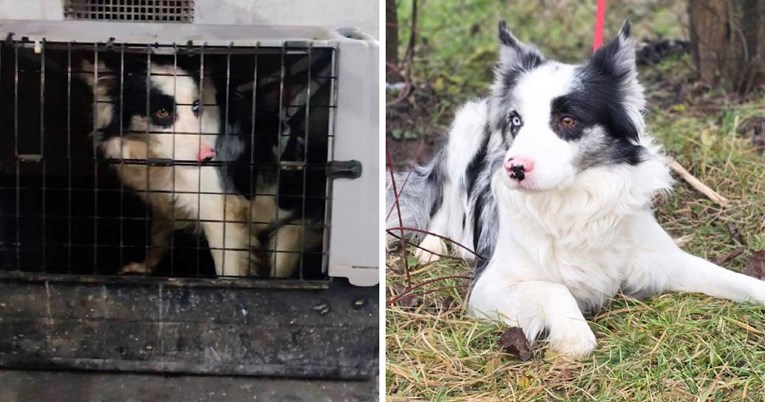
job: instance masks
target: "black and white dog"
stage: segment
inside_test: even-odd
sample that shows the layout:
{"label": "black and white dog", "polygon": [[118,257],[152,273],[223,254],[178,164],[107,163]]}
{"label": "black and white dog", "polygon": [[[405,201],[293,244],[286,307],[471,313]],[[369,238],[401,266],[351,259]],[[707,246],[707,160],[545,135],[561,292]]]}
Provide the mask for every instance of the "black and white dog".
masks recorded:
{"label": "black and white dog", "polygon": [[[617,37],[601,48],[583,65],[568,65],[548,59],[532,46],[519,42],[501,21],[499,25],[500,56],[490,97],[468,103],[457,113],[444,147],[428,166],[416,168],[399,195],[403,225],[432,232],[475,247],[479,256],[468,300],[468,311],[472,316],[498,320],[522,328],[530,341],[546,330],[550,349],[568,357],[586,356],[594,350],[597,341],[583,314],[600,308],[619,291],[639,297],[671,291],[697,292],[729,300],[765,303],[765,283],[720,267],[682,251],[656,221],[651,209],[653,196],[670,190],[672,182],[665,156],[646,131],[642,114],[645,101],[638,79],[629,22],[625,22]],[[446,249],[438,237],[426,235],[419,246],[441,255]],[[389,228],[399,226],[395,212],[388,221]],[[425,261],[436,259],[432,253],[417,253]],[[396,176],[400,187],[406,173]],[[388,191],[388,205],[393,205],[393,195]]]}

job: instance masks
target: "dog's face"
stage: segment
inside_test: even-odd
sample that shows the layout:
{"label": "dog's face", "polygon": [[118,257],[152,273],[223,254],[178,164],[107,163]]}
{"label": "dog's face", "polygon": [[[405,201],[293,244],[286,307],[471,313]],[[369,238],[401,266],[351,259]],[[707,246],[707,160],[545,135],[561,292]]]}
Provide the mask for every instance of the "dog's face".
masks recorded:
{"label": "dog's face", "polygon": [[499,36],[502,47],[491,99],[491,124],[493,129],[501,131],[508,147],[503,164],[503,182],[511,188],[532,191],[562,189],[571,184],[580,172],[600,166],[625,163],[640,164],[642,148],[638,143],[643,127],[642,112],[645,97],[637,80],[633,43],[629,38],[630,26],[627,21],[615,39],[598,50],[585,65],[569,65],[548,60],[535,48],[517,41],[501,22],[499,28]]}
{"label": "dog's face", "polygon": [[[215,147],[220,127],[220,111],[216,101],[216,91],[209,78],[205,78],[200,86],[200,77],[179,67],[151,63],[148,76],[144,65],[138,72],[126,69],[121,88],[117,80],[99,81],[99,96],[110,100],[106,107],[99,107],[98,113],[108,140],[104,148],[109,157],[133,157],[130,159],[157,158],[201,162],[216,159]],[[119,136],[135,139],[129,143],[123,142],[121,151],[116,140]],[[149,147],[139,150],[141,142],[147,143]],[[125,147],[131,148],[127,153]]]}

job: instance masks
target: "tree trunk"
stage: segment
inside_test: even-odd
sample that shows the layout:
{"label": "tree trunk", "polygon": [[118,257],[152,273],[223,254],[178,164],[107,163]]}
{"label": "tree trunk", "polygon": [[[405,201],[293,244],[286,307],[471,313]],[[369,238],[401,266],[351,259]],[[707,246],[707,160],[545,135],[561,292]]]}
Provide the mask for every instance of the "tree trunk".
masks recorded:
{"label": "tree trunk", "polygon": [[701,80],[713,86],[720,86],[729,91],[734,91],[743,96],[761,87],[765,77],[765,41],[763,37],[765,17],[765,1],[755,0],[689,0],[689,13],[691,44],[694,60]]}
{"label": "tree trunk", "polygon": [[[398,22],[397,15],[396,0],[386,0],[386,62],[398,66],[399,61],[398,54],[398,47],[399,43],[398,36]],[[392,74],[388,68],[388,82],[396,78],[395,74]]]}

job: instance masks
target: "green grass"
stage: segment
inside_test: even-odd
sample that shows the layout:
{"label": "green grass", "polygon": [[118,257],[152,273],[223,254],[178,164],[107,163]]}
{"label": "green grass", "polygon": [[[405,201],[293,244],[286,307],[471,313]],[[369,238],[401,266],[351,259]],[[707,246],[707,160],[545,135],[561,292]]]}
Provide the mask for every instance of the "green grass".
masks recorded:
{"label": "green grass", "polygon": [[[711,401],[765,400],[765,307],[749,304],[737,304],[700,295],[670,294],[639,301],[619,296],[590,322],[599,343],[593,356],[576,362],[560,360],[549,354],[543,341],[535,344],[533,358],[523,363],[502,352],[497,343],[503,327],[470,319],[463,311],[464,280],[450,279],[432,283],[416,290],[417,307],[387,306],[387,392],[390,400],[612,400]],[[686,251],[713,260],[741,247],[747,251],[723,264],[736,271],[745,267],[752,251],[765,249],[765,157],[752,149],[751,138],[738,133],[748,120],[765,117],[765,98],[741,104],[729,103],[722,94],[701,90],[679,98],[665,78],[677,81],[693,75],[687,57],[679,57],[640,71],[649,95],[648,128],[672,156],[691,173],[732,202],[727,209],[718,206],[680,180],[671,195],[656,202],[657,217],[673,237],[686,239],[682,246]],[[510,6],[498,1],[441,2],[430,0],[423,5],[423,37],[431,38],[416,60],[415,71],[419,82],[433,82],[446,70],[464,84],[446,103],[483,95],[491,78],[489,53],[494,53],[494,10],[502,7],[507,18],[518,18],[513,27],[519,37],[536,41],[551,56],[557,48],[567,57],[587,51],[591,37],[591,4],[566,14],[565,1],[554,7],[544,22],[525,17],[531,5]],[[663,25],[684,8],[662,0],[630,12],[642,18],[634,31],[638,36],[683,35]],[[450,275],[467,275],[471,267],[459,259],[446,259],[435,263],[408,267],[414,284]],[[400,251],[388,255],[388,296],[396,295],[407,282]],[[440,112],[433,127],[448,127],[452,105],[438,102],[434,110]],[[454,17],[455,3],[472,3],[452,26],[441,19]],[[488,59],[470,66],[469,55],[485,47]],[[556,22],[583,19],[582,28],[558,29]],[[741,232],[746,247],[733,240],[727,227],[732,224]],[[619,5],[609,1],[609,18],[618,19]],[[473,24],[481,26],[475,37],[463,38]],[[491,34],[485,26],[491,22]]]}
{"label": "green grass", "polygon": [[[444,280],[418,290],[418,307],[389,306],[387,314],[388,393],[392,397],[413,397],[428,400],[450,400],[457,398],[484,400],[511,398],[519,400],[674,400],[736,400],[765,398],[765,323],[762,306],[734,303],[697,295],[673,294],[638,301],[620,297],[591,321],[599,343],[594,356],[580,362],[561,362],[547,355],[543,342],[536,344],[533,359],[520,363],[502,352],[496,342],[503,329],[495,325],[471,320],[464,313],[461,293],[465,284],[457,280]],[[748,149],[746,140],[733,136],[733,125],[727,131],[714,125],[714,116],[707,119],[664,116],[651,121],[657,136],[674,156],[696,176],[731,200],[732,205],[724,211],[681,181],[671,196],[659,202],[657,213],[663,226],[676,237],[693,235],[682,247],[691,253],[713,259],[741,246],[731,239],[726,225],[730,222],[738,228],[750,250],[765,249],[765,161]],[[466,274],[470,267],[461,260],[448,260],[410,268],[414,284],[444,276]],[[406,282],[399,253],[389,255],[388,285],[391,293]],[[745,266],[750,253],[746,252],[725,265],[737,271]],[[704,142],[697,137],[705,130],[716,130],[714,139]]]}

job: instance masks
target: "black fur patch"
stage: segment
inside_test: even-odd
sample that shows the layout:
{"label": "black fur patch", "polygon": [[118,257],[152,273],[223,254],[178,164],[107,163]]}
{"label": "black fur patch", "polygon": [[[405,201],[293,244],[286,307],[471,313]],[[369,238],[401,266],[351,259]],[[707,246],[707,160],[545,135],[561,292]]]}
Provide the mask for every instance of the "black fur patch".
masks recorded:
{"label": "black fur patch", "polygon": [[[473,207],[473,246],[474,250],[479,251],[479,246],[482,242],[481,243],[482,225],[483,221],[481,217],[485,205],[489,202],[488,198],[492,196],[491,192],[487,191],[477,195],[475,199],[475,203]],[[490,255],[487,255],[486,258],[490,258]]]}
{"label": "black fur patch", "polygon": [[[115,116],[121,113],[120,119],[114,118],[103,131],[104,139],[118,136],[122,133],[129,133],[131,119],[135,116],[142,116],[151,118],[151,124],[166,128],[172,126],[175,121],[175,100],[172,96],[165,94],[150,85],[147,99],[147,75],[143,72],[136,73],[128,72],[122,80],[122,94],[120,98],[120,85],[118,81],[109,88],[109,97],[115,100],[114,107]],[[161,118],[155,113],[162,108],[170,115],[166,118]]]}
{"label": "black fur patch", "polygon": [[[434,202],[431,207],[430,214],[431,218],[437,213],[441,206],[443,201],[443,188],[447,179],[444,171],[446,160],[446,148],[444,145],[434,158],[433,168],[426,178],[427,186],[432,186],[431,188],[435,189]],[[419,172],[415,172],[416,175]]]}
{"label": "black fur patch", "polygon": [[[626,98],[624,90],[630,69],[617,59],[620,46],[618,38],[602,48],[596,53],[588,64],[578,69],[577,74],[580,82],[574,91],[553,100],[551,107],[550,126],[559,137],[566,141],[578,141],[587,129],[597,126],[601,127],[612,140],[606,148],[598,150],[597,161],[590,161],[589,165],[607,163],[627,163],[633,165],[640,163],[643,148],[636,144],[639,140],[638,129],[630,117],[624,105]],[[565,116],[573,117],[576,121],[575,127],[564,127],[560,120]]]}
{"label": "black fur patch", "polygon": [[466,179],[466,193],[469,198],[471,195],[475,185],[476,180],[479,174],[485,170],[485,161],[488,149],[488,145],[491,134],[489,126],[487,124],[484,130],[484,137],[482,141],[481,146],[469,164],[465,173]]}

